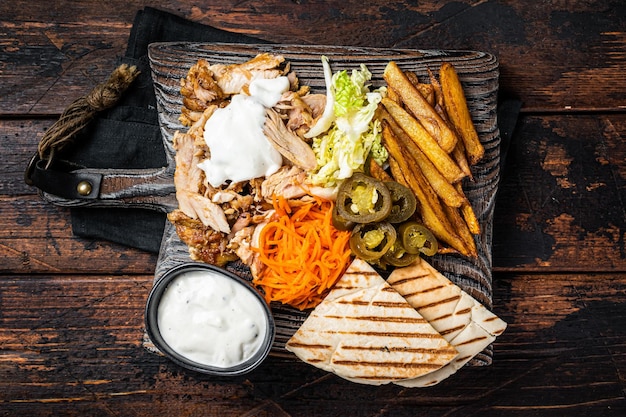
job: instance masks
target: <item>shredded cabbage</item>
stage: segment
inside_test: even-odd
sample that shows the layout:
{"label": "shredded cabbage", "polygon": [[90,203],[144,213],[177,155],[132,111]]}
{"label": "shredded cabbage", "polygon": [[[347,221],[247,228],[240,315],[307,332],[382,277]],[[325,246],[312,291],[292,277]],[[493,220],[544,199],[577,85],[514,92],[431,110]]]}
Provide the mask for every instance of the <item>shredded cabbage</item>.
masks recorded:
{"label": "shredded cabbage", "polygon": [[379,102],[386,93],[385,87],[370,91],[369,81],[372,75],[365,65],[361,63],[360,70],[353,70],[350,75],[346,70],[340,71],[332,75],[331,85],[326,87],[332,96],[332,101],[327,101],[327,111],[329,103],[333,103],[332,121],[326,131],[314,137],[312,147],[317,159],[317,168],[310,175],[310,179],[313,184],[333,187],[342,180],[350,177],[356,171],[362,170],[370,152],[376,162],[382,165],[388,158],[387,152],[381,142],[381,123],[373,118]]}
{"label": "shredded cabbage", "polygon": [[326,87],[326,103],[324,111],[321,117],[316,122],[314,126],[305,134],[305,138],[313,138],[327,131],[330,127],[335,118],[333,108],[334,110],[335,96],[332,86],[332,73],[328,59],[325,55],[321,57],[323,67]]}

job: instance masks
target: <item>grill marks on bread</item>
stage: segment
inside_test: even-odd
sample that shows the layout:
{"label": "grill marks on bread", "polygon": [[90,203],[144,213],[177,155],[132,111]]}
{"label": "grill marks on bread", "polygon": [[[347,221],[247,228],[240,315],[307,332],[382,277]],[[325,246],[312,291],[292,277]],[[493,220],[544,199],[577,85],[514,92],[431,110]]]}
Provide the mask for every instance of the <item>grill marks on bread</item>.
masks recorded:
{"label": "grill marks on bread", "polygon": [[422,259],[409,267],[396,269],[386,282],[366,263],[357,259],[335,286],[323,303],[318,306],[287,344],[287,349],[293,352],[304,361],[355,382],[378,385],[391,382],[407,387],[422,387],[436,384],[453,374],[492,342],[507,327],[505,323]]}
{"label": "grill marks on bread", "polygon": [[332,319],[347,319],[368,321],[375,322],[399,322],[421,324],[428,323],[425,319],[421,317],[417,318],[397,317],[393,317],[363,316],[356,316],[352,317],[338,316],[328,315],[327,318]]}
{"label": "grill marks on bread", "polygon": [[407,301],[459,352],[458,356],[449,364],[429,374],[413,379],[395,382],[406,387],[420,387],[434,385],[449,377],[490,344],[505,330],[507,324],[453,283],[425,261],[420,259],[411,266],[394,270],[389,277],[388,281],[394,289],[404,296]]}
{"label": "grill marks on bread", "polygon": [[420,259],[411,266],[394,270],[388,279],[391,286],[401,294],[441,334],[451,334],[455,336],[473,320],[484,328],[487,333],[497,336],[503,332],[506,327],[505,323],[459,287],[449,280],[424,260]]}
{"label": "grill marks on bread", "polygon": [[352,381],[377,385],[427,374],[440,368],[454,359],[458,353],[414,308],[364,261],[356,259],[325,299],[311,314],[307,320],[287,343],[286,347],[304,361]]}

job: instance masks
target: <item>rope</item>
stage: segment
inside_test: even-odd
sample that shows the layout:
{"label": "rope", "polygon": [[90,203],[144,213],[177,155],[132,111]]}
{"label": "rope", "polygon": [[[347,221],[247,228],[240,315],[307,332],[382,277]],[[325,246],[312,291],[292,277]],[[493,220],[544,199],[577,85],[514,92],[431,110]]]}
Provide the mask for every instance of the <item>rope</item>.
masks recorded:
{"label": "rope", "polygon": [[47,164],[50,165],[55,153],[73,140],[74,136],[90,122],[98,112],[111,108],[118,102],[124,92],[139,74],[137,67],[123,64],[114,70],[106,82],[98,85],[86,96],[77,99],[66,108],[60,117],[44,134],[38,146],[39,157],[43,160],[48,160]]}

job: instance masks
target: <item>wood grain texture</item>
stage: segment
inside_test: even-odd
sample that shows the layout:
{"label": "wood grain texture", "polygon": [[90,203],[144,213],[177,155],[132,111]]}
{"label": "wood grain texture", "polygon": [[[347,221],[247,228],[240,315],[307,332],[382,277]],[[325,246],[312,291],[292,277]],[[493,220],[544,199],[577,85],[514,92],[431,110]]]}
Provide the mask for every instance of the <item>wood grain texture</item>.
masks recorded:
{"label": "wood grain texture", "polygon": [[369,2],[366,9],[360,1],[325,2],[321,1],[296,2],[285,0],[258,2],[213,1],[200,4],[186,0],[143,2],[108,1],[105,5],[93,0],[80,2],[60,1],[51,6],[19,0],[0,4],[0,27],[5,35],[0,57],[4,69],[0,89],[0,114],[58,114],[74,99],[84,94],[108,76],[119,56],[123,55],[135,11],[146,5],[166,10],[194,21],[280,43],[313,44],[430,49],[459,49],[488,51],[499,57],[502,69],[502,91],[520,96],[527,111],[616,110],[625,108],[621,86],[624,79],[623,69],[626,58],[623,52],[626,41],[626,6],[619,0],[603,0],[567,2],[553,0],[530,5],[518,2],[464,0],[447,4],[431,0],[412,3],[397,0]]}
{"label": "wood grain texture", "polygon": [[151,273],[155,270],[156,255],[109,242],[76,237],[72,233],[69,211],[43,202],[39,196],[17,197],[2,195],[0,199],[0,211],[3,215],[0,221],[2,229],[0,233],[0,273],[31,274],[35,275],[49,273],[141,274]]}
{"label": "wood grain texture", "polygon": [[[460,256],[436,256],[430,261],[450,279],[488,308],[492,306],[491,275],[492,218],[499,177],[500,157],[500,140],[496,117],[498,85],[498,61],[493,55],[474,51],[444,51],[330,47],[326,46],[260,45],[177,43],[157,43],[150,46],[149,55],[155,88],[159,118],[168,161],[174,165],[173,137],[176,131],[187,131],[179,120],[182,103],[180,81],[200,58],[212,64],[230,64],[244,62],[263,52],[284,56],[302,85],[309,85],[313,92],[324,93],[326,89],[321,64],[321,55],[328,56],[333,72],[345,69],[350,71],[364,62],[372,74],[372,85],[377,86],[385,85],[382,75],[389,61],[394,60],[401,69],[415,72],[422,79],[428,79],[429,68],[436,74],[442,62],[446,61],[454,65],[463,86],[469,109],[486,154],[481,162],[473,167],[474,181],[466,184],[466,194],[472,205],[481,225],[482,233],[476,239],[478,258],[471,259]],[[287,354],[284,345],[305,320],[308,315],[287,306],[276,305],[272,309],[277,328],[273,352]],[[177,238],[173,227],[167,227],[155,273],[156,281],[173,267],[191,261],[186,246]],[[492,362],[490,347],[471,361],[475,365],[486,365]],[[238,268],[250,281],[250,274]]]}
{"label": "wood grain texture", "polygon": [[[626,175],[624,140],[626,136],[626,119],[624,115],[610,113],[602,115],[585,115],[564,117],[556,115],[524,116],[519,120],[506,161],[494,208],[493,264],[495,271],[558,271],[563,269],[585,271],[622,271],[626,268],[624,252],[625,209],[624,182]],[[105,242],[74,238],[71,233],[69,211],[46,204],[33,189],[23,182],[24,169],[44,130],[52,120],[0,120],[0,140],[10,144],[12,152],[0,152],[0,211],[5,214],[0,217],[0,247],[4,256],[3,271],[53,273],[62,267],[78,271],[99,271],[112,273],[117,270],[147,273],[154,270],[155,257],[136,250],[127,252],[125,248]]]}
{"label": "wood grain texture", "polygon": [[626,277],[615,274],[554,274],[548,279],[538,275],[507,274],[497,276],[494,282],[494,297],[507,302],[496,307],[496,312],[509,323],[509,328],[495,343],[496,359],[491,366],[465,369],[438,386],[427,389],[406,389],[395,386],[370,387],[351,383],[304,364],[272,357],[251,374],[230,379],[206,376],[183,370],[161,357],[142,349],[139,343],[143,330],[143,309],[153,276],[46,275],[38,277],[7,275],[1,281],[0,344],[3,348],[0,363],[0,409],[4,415],[16,415],[27,410],[32,417],[48,415],[110,415],[147,416],[165,412],[172,415],[242,415],[265,409],[271,415],[278,410],[288,416],[316,416],[350,412],[356,415],[406,416],[519,415],[549,416],[558,415],[619,415],[626,409],[621,376],[626,370],[626,311],[620,301],[626,288]]}
{"label": "wood grain texture", "polygon": [[[290,416],[349,415],[385,417],[440,416],[626,416],[626,300],[624,179],[626,175],[625,43],[626,7],[620,0],[561,1],[463,0],[451,2],[428,1],[231,1],[191,2],[187,0],[29,2],[19,0],[0,3],[0,233],[0,416],[152,416],[157,415]],[[495,204],[493,246],[493,295],[495,312],[509,322],[509,329],[496,341],[492,366],[467,369],[440,385],[427,390],[358,386],[299,363],[274,356],[252,374],[238,379],[219,379],[188,373],[142,347],[143,311],[158,257],[104,241],[73,237],[68,210],[47,203],[23,182],[23,170],[43,133],[70,102],[105,80],[124,51],[135,12],[148,4],[195,21],[281,43],[348,45],[362,47],[481,50],[495,54],[500,62],[500,94],[521,98],[523,114],[513,135]]]}
{"label": "wood grain texture", "polygon": [[624,240],[626,231],[626,183],[624,139],[626,117],[622,115],[599,115],[523,117],[509,151],[497,200],[495,218],[494,255],[498,268],[505,270],[523,265],[526,270],[545,271],[626,271],[626,248]]}

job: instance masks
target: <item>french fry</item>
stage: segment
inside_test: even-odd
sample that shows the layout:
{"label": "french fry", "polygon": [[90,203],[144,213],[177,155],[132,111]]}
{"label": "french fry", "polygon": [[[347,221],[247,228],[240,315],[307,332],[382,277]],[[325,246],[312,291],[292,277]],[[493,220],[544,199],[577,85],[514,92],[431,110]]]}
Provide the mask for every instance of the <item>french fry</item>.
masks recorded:
{"label": "french fry", "polygon": [[419,149],[415,149],[415,153],[412,155],[417,164],[426,178],[438,195],[447,206],[458,208],[462,206],[466,201],[464,197],[457,191],[453,184],[450,184],[436,168],[432,163]]}
{"label": "french fry", "polygon": [[[430,84],[433,89],[436,103],[434,107],[441,116],[456,129],[450,120],[445,108],[444,99],[441,84],[430,69],[428,69]],[[458,140],[456,146],[450,154],[461,169],[466,175],[473,180],[473,177],[467,157],[463,140]],[[457,137],[461,136],[457,131]]]}
{"label": "french fry", "polygon": [[467,158],[463,141],[458,141],[457,144],[451,154],[452,157],[455,161],[459,167],[464,173],[468,177],[473,180],[473,175],[471,171],[471,167],[469,165]]}
{"label": "french fry", "polygon": [[[441,86],[439,82],[432,71],[428,68],[427,70],[429,75],[430,85],[433,91],[434,99],[435,104],[434,105],[435,109],[441,116],[444,120],[450,124],[449,119],[447,114],[446,114]],[[457,138],[459,137],[457,131]]]}
{"label": "french fry", "polygon": [[384,119],[388,124],[390,130],[395,139],[405,151],[401,156],[409,162],[415,162],[442,201],[447,205],[453,207],[460,207],[464,203],[468,201],[459,193],[454,185],[447,181],[443,175],[432,163],[399,125],[392,118],[388,120]]}
{"label": "french fry", "polygon": [[[398,164],[393,158],[389,158],[388,162],[389,162],[390,171],[392,172],[393,180],[410,189],[411,189],[409,183],[404,176],[400,169]],[[417,200],[416,203],[417,207],[413,217],[414,220],[419,222],[424,223],[422,216],[422,212],[421,207],[419,200]]]}
{"label": "french fry", "polygon": [[450,247],[445,247],[440,245],[437,253],[440,255],[454,254],[458,254],[459,252],[456,250]]}
{"label": "french fry", "polygon": [[[401,171],[400,166],[393,157],[388,158],[389,167],[392,176],[395,181],[408,188],[411,189],[409,182],[406,178],[404,173]],[[419,207],[419,201],[417,201]]]}
{"label": "french fry", "polygon": [[401,97],[402,101],[409,110],[422,124],[424,128],[431,136],[437,140],[443,150],[447,153],[452,151],[458,139],[456,134],[418,91],[404,73],[397,65],[394,61],[390,61],[384,70],[383,77],[390,88],[394,90]]}
{"label": "french fry", "polygon": [[469,163],[473,165],[480,161],[484,155],[484,148],[480,141],[474,125],[468,108],[466,99],[457,73],[452,64],[445,62],[441,65],[439,75],[445,108],[449,118],[464,143],[466,150]]}
{"label": "french fry", "polygon": [[455,208],[443,205],[443,209],[446,214],[448,219],[454,228],[460,238],[463,242],[468,256],[473,257],[477,257],[477,251],[475,241],[473,236],[469,229],[467,224],[462,217],[458,210]]}
{"label": "french fry", "polygon": [[[430,106],[434,107],[436,103],[434,90],[432,84],[421,83],[416,73],[409,71],[405,71],[404,73],[411,83],[419,92],[426,101],[427,101]],[[388,89],[391,91],[396,91],[392,89]]]}
{"label": "french fry", "polygon": [[[416,73],[400,70],[395,62],[389,62],[383,75],[388,85],[390,94],[382,101],[378,116],[383,123],[382,140],[389,153],[389,165],[393,179],[410,188],[417,198],[419,213],[424,224],[430,229],[440,242],[440,253],[457,253],[470,257],[477,257],[477,249],[474,236],[480,234],[481,228],[473,209],[465,194],[460,180],[465,176],[473,179],[471,169],[484,155],[484,149],[478,138],[458,76],[450,63],[441,64],[439,79],[428,69],[430,84],[420,83]],[[447,142],[442,125],[450,130],[456,139]],[[373,175],[380,175],[381,166],[370,167]],[[454,145],[446,148],[446,143]]]}
{"label": "french fry", "polygon": [[417,193],[416,197],[421,201],[422,214],[423,222],[435,235],[438,239],[459,251],[462,255],[471,256],[471,253],[466,246],[464,242],[459,236],[454,227],[450,222],[445,211],[444,207],[436,197],[436,195],[430,186],[421,175],[415,175],[415,189]]}
{"label": "french fry", "polygon": [[395,121],[407,134],[444,176],[448,182],[454,183],[462,179],[465,175],[456,163],[445,150],[440,147],[439,145],[420,123],[397,103],[387,98],[382,98],[382,104]]}
{"label": "french fry", "polygon": [[[431,106],[435,107],[436,105],[436,97],[434,91],[434,90],[430,84],[428,84],[420,83],[417,87],[420,93],[427,101]],[[458,134],[457,137],[458,139]]]}
{"label": "french fry", "polygon": [[418,86],[420,83],[419,79],[416,73],[412,71],[403,71],[403,73],[406,77],[411,83],[415,88],[419,89]]}
{"label": "french fry", "polygon": [[389,162],[391,171],[394,178],[402,177],[405,181],[408,188],[412,190],[418,200],[423,223],[431,230],[437,239],[451,246],[465,256],[471,256],[471,252],[466,246],[464,242],[455,231],[454,227],[450,222],[446,213],[437,195],[420,171],[410,164],[402,156],[402,149],[399,143],[395,139],[388,125],[383,126],[383,141],[390,155]]}
{"label": "french fry", "polygon": [[381,181],[392,181],[393,179],[374,159],[370,159],[369,162],[369,173],[372,177],[377,179]]}
{"label": "french fry", "polygon": [[[469,229],[472,234],[480,234],[481,232],[480,224],[472,207],[467,197],[465,203],[461,207],[461,211],[463,218]],[[458,192],[464,194],[461,183],[460,182],[454,185],[456,186]]]}
{"label": "french fry", "polygon": [[399,104],[401,104],[401,99],[397,92],[394,90],[390,88],[388,89],[387,90],[387,95],[386,97],[390,99]]}

